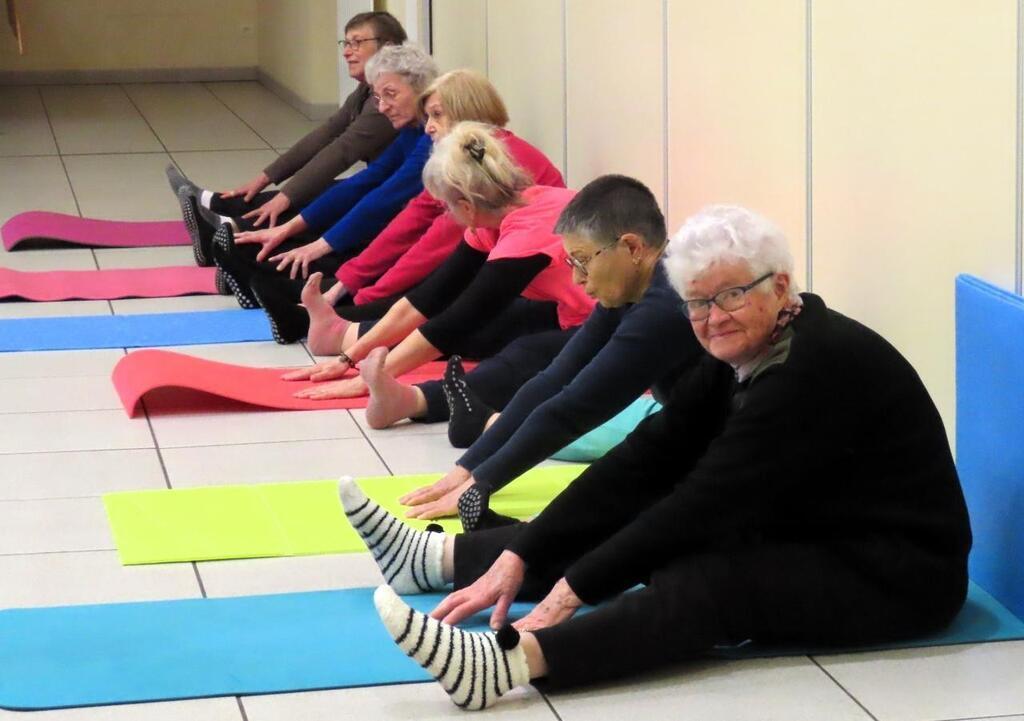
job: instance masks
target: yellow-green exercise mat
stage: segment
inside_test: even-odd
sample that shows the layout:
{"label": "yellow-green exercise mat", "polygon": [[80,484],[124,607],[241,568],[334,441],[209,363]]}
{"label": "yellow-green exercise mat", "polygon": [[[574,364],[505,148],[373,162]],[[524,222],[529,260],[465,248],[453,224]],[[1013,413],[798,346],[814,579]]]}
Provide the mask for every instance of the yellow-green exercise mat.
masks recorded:
{"label": "yellow-green exercise mat", "polygon": [[[324,554],[365,551],[365,546],[345,518],[337,493],[337,484],[334,480],[111,493],[103,498],[120,558],[124,565]],[[493,497],[490,505],[498,513],[525,519],[539,512],[584,469],[582,465],[563,465],[532,469]],[[401,518],[406,512],[397,500],[403,494],[439,479],[440,473],[405,476],[367,477],[358,481],[368,495]],[[440,522],[446,531],[461,532],[459,519],[445,519]],[[430,522],[409,520],[410,525],[421,528]]]}

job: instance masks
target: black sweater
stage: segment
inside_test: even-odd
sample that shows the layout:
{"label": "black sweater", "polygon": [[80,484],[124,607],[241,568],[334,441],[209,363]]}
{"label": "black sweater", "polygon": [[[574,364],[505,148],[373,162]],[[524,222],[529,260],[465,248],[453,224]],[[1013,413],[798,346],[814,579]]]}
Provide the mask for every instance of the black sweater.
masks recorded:
{"label": "black sweater", "polygon": [[915,594],[966,587],[966,561],[971,539],[966,508],[940,415],[914,369],[887,341],[860,324],[826,308],[819,297],[805,293],[803,311],[793,322],[789,355],[743,384],[741,404],[736,402],[737,383],[732,368],[708,356],[676,385],[670,403],[571,484],[508,546],[528,563],[542,564],[548,549],[560,547],[577,558],[564,575],[572,588],[585,602],[595,603],[649,579],[651,572],[686,554],[743,539],[751,543],[805,543],[829,547],[842,560],[897,593]]}
{"label": "black sweater", "polygon": [[666,401],[679,375],[704,355],[683,312],[681,299],[670,285],[660,262],[640,302],[616,308],[597,306],[584,324],[548,367],[519,390],[495,422],[456,463],[472,472],[476,481],[493,492],[592,429],[610,419],[650,388],[661,403]]}

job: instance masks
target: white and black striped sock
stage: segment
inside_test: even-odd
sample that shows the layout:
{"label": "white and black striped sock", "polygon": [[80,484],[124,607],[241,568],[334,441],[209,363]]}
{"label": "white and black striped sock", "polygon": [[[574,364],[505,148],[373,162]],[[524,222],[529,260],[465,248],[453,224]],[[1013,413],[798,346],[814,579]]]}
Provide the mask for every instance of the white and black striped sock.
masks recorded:
{"label": "white and black striped sock", "polygon": [[468,632],[436,620],[409,607],[388,586],[380,586],[375,592],[374,601],[382,621],[399,647],[437,679],[456,705],[466,710],[480,710],[491,705],[511,689],[529,684],[529,671],[525,652],[520,644],[518,633],[509,625],[496,634],[492,632]]}
{"label": "white and black striped sock", "polygon": [[348,520],[359,534],[376,561],[387,583],[398,593],[405,594],[435,591],[445,588],[442,563],[445,534],[437,532],[419,531],[408,526],[366,496],[351,477],[342,477],[339,481],[339,495]]}

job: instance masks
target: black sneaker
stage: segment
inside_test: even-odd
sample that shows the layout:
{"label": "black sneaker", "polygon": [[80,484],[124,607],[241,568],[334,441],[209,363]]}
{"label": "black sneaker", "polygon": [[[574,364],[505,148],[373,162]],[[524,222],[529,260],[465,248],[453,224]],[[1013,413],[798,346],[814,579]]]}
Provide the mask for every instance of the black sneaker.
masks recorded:
{"label": "black sneaker", "polygon": [[254,274],[250,280],[250,289],[268,317],[275,340],[280,344],[290,344],[298,341],[307,336],[310,324],[308,312],[296,302],[294,283],[286,278],[279,278],[264,274]]}
{"label": "black sneaker", "polygon": [[190,181],[173,163],[167,165],[165,170],[168,181],[173,192],[178,195],[182,188],[186,188],[189,194],[197,197],[201,194],[202,189]]}
{"label": "black sneaker", "polygon": [[216,231],[216,227],[210,224],[200,215],[195,197],[184,187],[177,192],[183,220],[191,241],[194,258],[197,264],[202,267],[207,267],[213,265],[211,246],[213,236]]}
{"label": "black sneaker", "polygon": [[249,287],[250,278],[243,265],[236,263],[233,257],[233,234],[230,225],[224,223],[215,232],[212,242],[212,253],[213,261],[221,272],[224,281],[243,309],[254,309],[259,307],[259,303]]}

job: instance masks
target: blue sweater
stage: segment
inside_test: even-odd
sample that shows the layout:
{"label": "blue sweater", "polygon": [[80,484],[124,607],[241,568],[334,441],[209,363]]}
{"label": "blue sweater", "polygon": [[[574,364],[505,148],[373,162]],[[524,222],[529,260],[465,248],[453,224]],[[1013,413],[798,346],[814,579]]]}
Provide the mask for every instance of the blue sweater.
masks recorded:
{"label": "blue sweater", "polygon": [[403,128],[392,143],[362,171],[335,184],[302,210],[301,215],[312,231],[323,236],[334,251],[341,252],[367,242],[376,236],[412,198],[422,191],[422,170],[429,156],[432,142],[420,126]]}
{"label": "blue sweater", "polygon": [[456,463],[473,473],[476,482],[496,491],[564,446],[616,415],[650,387],[659,401],[665,399],[678,377],[704,354],[682,309],[682,302],[669,283],[662,264],[658,263],[648,288],[639,302],[616,308],[596,307],[588,319],[546,369],[522,386],[492,425]]}

